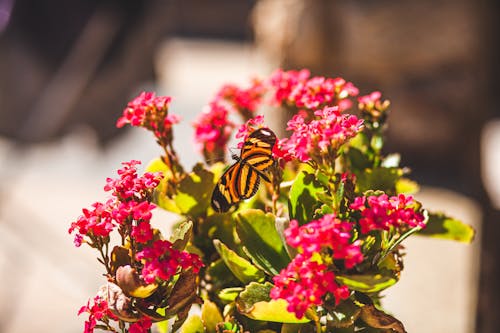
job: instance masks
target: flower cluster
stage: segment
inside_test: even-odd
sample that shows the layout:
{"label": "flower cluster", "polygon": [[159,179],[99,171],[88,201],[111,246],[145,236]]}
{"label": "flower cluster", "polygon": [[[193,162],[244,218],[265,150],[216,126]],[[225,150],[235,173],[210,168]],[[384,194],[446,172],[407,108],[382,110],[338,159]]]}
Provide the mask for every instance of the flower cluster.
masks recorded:
{"label": "flower cluster", "polygon": [[128,162],[123,163],[123,168],[118,170],[119,178],[116,179],[108,178],[104,190],[112,192],[112,198],[103,203],[99,202],[92,203],[92,209],[82,209],[83,214],[76,221],[72,223],[68,233],[76,232],[74,241],[76,246],[80,246],[84,240],[90,245],[94,247],[109,242],[109,234],[113,231],[115,227],[120,226],[124,229],[131,228],[133,233],[139,236],[137,241],[144,242],[150,240],[152,236],[152,232],[149,223],[152,215],[151,211],[156,207],[151,203],[153,190],[159,183],[162,177],[159,173],[146,173],[140,177],[137,174],[136,165],[141,162],[133,160]]}
{"label": "flower cluster", "polygon": [[254,77],[249,88],[240,88],[239,86],[232,84],[227,84],[222,87],[216,95],[216,100],[221,99],[227,101],[239,113],[243,115],[244,119],[248,119],[252,117],[261,103],[264,95],[267,89],[263,81],[262,81]]}
{"label": "flower cluster", "polygon": [[118,318],[113,313],[108,307],[108,302],[104,299],[99,296],[95,296],[93,300],[92,305],[90,299],[85,306],[82,306],[78,312],[78,316],[83,313],[87,313],[89,315],[88,320],[85,321],[84,333],[92,333],[96,326],[98,321],[105,321],[106,325],[109,321],[109,319],[115,320]]}
{"label": "flower cluster", "polygon": [[367,233],[374,230],[390,230],[392,227],[397,228],[405,226],[414,227],[425,227],[424,220],[424,215],[420,212],[415,210],[417,205],[412,196],[406,196],[403,194],[389,197],[386,193],[378,196],[367,196],[356,197],[350,208],[358,211],[362,214],[359,222],[362,233]]}
{"label": "flower cluster", "polygon": [[363,122],[354,115],[340,113],[339,108],[335,106],[321,109],[314,112],[315,118],[311,122],[307,122],[303,114],[299,113],[294,116],[288,123],[287,130],[293,131],[290,138],[285,138],[281,140],[279,144],[281,149],[289,152],[289,158],[295,158],[302,162],[307,162],[312,161],[320,165],[328,161],[334,161],[337,149],[343,144],[356,135],[363,127]]}
{"label": "flower cluster", "polygon": [[172,125],[178,123],[180,120],[179,116],[169,113],[168,111],[171,98],[167,96],[157,96],[152,92],[143,92],[130,102],[124,110],[122,117],[119,118],[117,122],[117,127],[121,128],[127,124],[138,127],[143,127],[154,132],[155,136],[160,139],[171,137],[171,131]]}
{"label": "flower cluster", "polygon": [[[190,269],[196,273],[203,265],[199,256],[174,248],[172,243],[162,239],[158,230],[152,228],[150,221],[156,205],[152,203],[154,191],[162,179],[162,174],[147,172],[140,176],[137,172],[138,161],[124,162],[122,168],[118,170],[118,178],[107,178],[104,190],[111,193],[111,198],[104,203],[97,202],[92,205],[93,209],[83,209],[83,214],[70,226],[69,233],[75,233],[75,245],[79,246],[84,242],[94,248],[98,249],[102,257],[98,260],[106,267],[108,282],[104,298],[99,296],[94,299],[94,305],[83,306],[79,313],[87,312],[89,316],[86,326],[86,333],[92,333],[98,321],[111,330],[110,321],[130,321],[128,332],[148,332],[151,325],[151,317],[143,315],[144,309],[134,309],[134,302],[129,296],[144,298],[157,290],[166,289],[169,282],[173,281],[175,276]],[[110,233],[117,229],[121,237],[121,243],[127,246],[115,246],[111,255],[108,251],[111,239]],[[143,301],[136,306],[148,307],[150,303]]]}
{"label": "flower cluster", "polygon": [[300,227],[295,219],[291,221],[289,228],[285,230],[286,241],[291,246],[297,248],[299,252],[285,269],[273,278],[275,285],[270,294],[273,299],[281,298],[288,301],[288,310],[295,313],[297,317],[301,318],[310,306],[322,304],[324,296],[328,293],[334,297],[336,304],[350,295],[348,288],[337,284],[335,280],[335,273],[329,266],[333,260],[343,261],[345,267],[349,269],[363,261],[363,255],[358,241],[352,242],[352,223],[342,221],[333,214],[327,214],[317,220],[312,221]]}
{"label": "flower cluster", "polygon": [[227,145],[235,125],[229,118],[229,110],[225,104],[212,101],[209,105],[205,107],[194,122],[193,125],[195,129],[195,145],[203,154],[206,161],[211,161],[215,162],[224,160],[224,156],[227,149]]}
{"label": "flower cluster", "polygon": [[142,277],[146,283],[153,283],[160,280],[167,281],[181,270],[186,270],[192,268],[196,274],[203,265],[199,256],[183,251],[176,250],[172,247],[172,243],[166,240],[158,240],[153,243],[152,246],[144,248],[143,250],[137,253],[136,258],[144,262],[144,266],[142,270]]}
{"label": "flower cluster", "polygon": [[278,104],[292,106],[298,109],[305,109],[314,110],[326,106],[338,106],[340,111],[346,110],[351,107],[352,103],[348,98],[353,97],[358,95],[359,91],[352,83],[348,82],[341,78],[328,78],[317,76],[310,78],[310,74],[308,70],[283,72],[282,70],[278,70],[270,77],[270,84],[275,90],[274,99]]}

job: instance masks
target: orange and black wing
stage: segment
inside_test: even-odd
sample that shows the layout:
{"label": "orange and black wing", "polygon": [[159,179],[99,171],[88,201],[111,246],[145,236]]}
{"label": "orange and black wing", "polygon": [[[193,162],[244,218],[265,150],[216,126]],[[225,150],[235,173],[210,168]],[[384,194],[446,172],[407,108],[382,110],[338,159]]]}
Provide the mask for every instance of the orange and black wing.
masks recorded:
{"label": "orange and black wing", "polygon": [[227,212],[231,206],[242,200],[250,198],[257,192],[259,185],[259,173],[248,164],[242,164],[240,160],[225,172],[217,183],[213,192],[211,202],[213,209],[218,212]]}
{"label": "orange and black wing", "polygon": [[252,168],[256,169],[263,178],[267,181],[270,180],[260,172],[265,170],[273,164],[274,160],[272,156],[272,151],[276,141],[276,136],[269,128],[261,128],[251,133],[245,141],[241,153],[240,159],[242,164],[249,164]]}
{"label": "orange and black wing", "polygon": [[268,182],[269,178],[262,172],[274,163],[272,156],[272,149],[276,141],[276,136],[272,131],[266,128],[261,128],[251,133],[245,141],[241,153],[239,160],[226,170],[216,185],[212,195],[211,204],[213,209],[218,212],[227,212],[231,206],[242,200],[250,198],[257,192],[261,177]]}

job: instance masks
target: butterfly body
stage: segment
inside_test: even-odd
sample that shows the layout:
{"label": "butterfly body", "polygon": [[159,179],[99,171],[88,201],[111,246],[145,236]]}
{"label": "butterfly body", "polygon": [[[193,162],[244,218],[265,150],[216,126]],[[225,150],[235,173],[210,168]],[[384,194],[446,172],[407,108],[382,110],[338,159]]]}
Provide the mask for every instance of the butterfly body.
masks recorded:
{"label": "butterfly body", "polygon": [[271,180],[263,172],[275,162],[272,156],[272,150],[276,141],[276,136],[269,128],[261,128],[252,132],[245,141],[241,150],[240,156],[232,155],[233,159],[237,161],[226,170],[217,183],[213,192],[211,203],[213,209],[218,212],[227,212],[231,206],[242,200],[252,197],[258,190],[261,178],[268,182]]}

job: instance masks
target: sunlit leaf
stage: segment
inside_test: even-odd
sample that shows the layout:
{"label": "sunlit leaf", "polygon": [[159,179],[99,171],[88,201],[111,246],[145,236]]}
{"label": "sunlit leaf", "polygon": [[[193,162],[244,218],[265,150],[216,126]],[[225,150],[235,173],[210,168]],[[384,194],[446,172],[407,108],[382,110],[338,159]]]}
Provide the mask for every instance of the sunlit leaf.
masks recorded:
{"label": "sunlit leaf", "polygon": [[273,214],[254,209],[247,209],[236,214],[236,230],[243,246],[245,247],[247,253],[255,263],[261,267],[272,276],[277,275],[282,269],[288,265],[290,259],[279,235],[276,229],[276,218]]}
{"label": "sunlit leaf", "polygon": [[170,242],[174,243],[173,244],[173,248],[177,249],[178,250],[184,250],[192,235],[192,231],[193,223],[190,221],[184,221],[174,229],[170,238]]}
{"label": "sunlit leaf", "polygon": [[401,178],[397,180],[396,185],[396,191],[399,195],[399,193],[410,195],[408,194],[414,194],[418,192],[420,188],[419,187],[418,183],[407,178]]}
{"label": "sunlit leaf", "polygon": [[265,321],[271,321],[285,323],[304,323],[310,320],[306,318],[299,319],[292,313],[288,312],[287,307],[287,302],[281,299],[277,300],[272,300],[269,295],[269,293],[273,285],[267,282],[263,284],[252,282],[245,289],[236,300],[236,304],[239,312],[250,318]]}
{"label": "sunlit leaf", "polygon": [[241,291],[243,291],[243,288],[241,287],[234,287],[230,288],[226,288],[221,290],[218,294],[219,300],[220,298],[223,302],[227,302],[228,303],[234,301]]}
{"label": "sunlit leaf", "polygon": [[242,283],[247,284],[253,281],[264,281],[264,273],[247,260],[245,258],[241,257],[218,240],[214,240],[214,246],[224,262],[231,271]]}
{"label": "sunlit leaf", "polygon": [[349,289],[363,292],[368,293],[372,293],[381,291],[393,285],[397,282],[397,278],[391,275],[373,274],[366,274],[344,275],[340,274],[336,276],[336,280],[340,283],[348,286]]}
{"label": "sunlit leaf", "polygon": [[195,315],[190,315],[181,327],[180,329],[180,333],[205,333],[204,328],[202,320],[199,316]]}
{"label": "sunlit leaf", "polygon": [[470,243],[474,240],[475,233],[474,229],[470,226],[464,223],[459,220],[449,217],[441,213],[431,213],[429,216],[429,220],[426,227],[418,232],[417,235],[420,235],[457,241],[466,243]]}
{"label": "sunlit leaf", "polygon": [[297,176],[290,190],[288,203],[290,216],[290,219],[294,219],[298,220],[299,224],[302,225],[312,220],[313,219],[315,210],[320,207],[321,202],[318,202],[318,194],[325,192],[325,189],[319,180],[317,180],[314,174],[307,170],[302,170]]}
{"label": "sunlit leaf", "polygon": [[222,315],[219,310],[216,304],[208,300],[205,300],[202,306],[201,314],[201,318],[203,323],[205,327],[205,333],[216,333],[216,326],[220,323],[224,321]]}
{"label": "sunlit leaf", "polygon": [[379,168],[367,169],[360,173],[356,173],[357,180],[356,184],[359,192],[364,192],[370,190],[374,191],[379,190],[386,192],[390,194],[394,193],[395,195],[396,182],[403,174],[403,170],[399,168],[389,168],[377,167]]}

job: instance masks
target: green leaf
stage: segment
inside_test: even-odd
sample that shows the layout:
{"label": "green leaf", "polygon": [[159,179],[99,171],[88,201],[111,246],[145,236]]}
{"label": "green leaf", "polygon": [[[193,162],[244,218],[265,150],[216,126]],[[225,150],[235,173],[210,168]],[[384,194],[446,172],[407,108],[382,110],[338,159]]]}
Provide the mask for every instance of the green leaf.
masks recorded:
{"label": "green leaf", "polygon": [[420,189],[418,183],[414,181],[407,178],[401,178],[397,180],[396,185],[396,193],[401,194],[399,193],[410,195],[408,194],[413,194],[417,193]]}
{"label": "green leaf", "polygon": [[263,281],[265,277],[263,272],[253,265],[247,260],[241,257],[217,239],[216,238],[213,242],[216,249],[219,254],[224,262],[231,271],[243,284],[247,284],[253,281]]}
{"label": "green leaf", "polygon": [[347,300],[343,301],[338,305],[330,312],[332,319],[327,322],[327,326],[333,328],[345,328],[353,326],[361,311],[360,307],[355,304],[349,297]]}
{"label": "green leaf", "polygon": [[350,162],[351,168],[352,166],[353,171],[361,171],[366,169],[372,167],[372,163],[370,160],[360,149],[352,147],[349,147],[349,148],[346,153],[346,156]]}
{"label": "green leaf", "polygon": [[474,240],[475,233],[474,229],[470,226],[464,223],[459,220],[449,217],[441,213],[431,213],[429,216],[429,220],[425,228],[419,231],[417,235],[427,236],[432,237],[444,239],[453,240],[465,243],[470,243]]}
{"label": "green leaf", "polygon": [[379,190],[389,193],[387,194],[394,193],[395,195],[396,182],[403,174],[403,170],[399,168],[388,168],[378,167],[371,169],[366,169],[362,172],[356,173],[357,180],[356,184],[359,192],[364,192],[370,190],[377,191],[375,190]]}
{"label": "green leaf", "polygon": [[177,194],[175,197],[175,201],[180,210],[183,215],[193,216],[195,217],[205,213],[209,206],[214,184],[214,174],[204,168],[202,163],[198,163],[193,167],[193,171],[185,178],[180,182]]}
{"label": "green leaf", "polygon": [[231,288],[226,288],[220,291],[218,294],[219,299],[220,299],[224,302],[228,303],[234,301],[241,291],[243,291],[243,288],[241,287],[233,287]]}
{"label": "green leaf", "polygon": [[365,274],[343,275],[340,274],[336,276],[336,281],[349,287],[349,289],[366,293],[372,293],[381,291],[393,285],[398,281],[396,276],[392,274],[385,275],[379,274]]}
{"label": "green leaf", "polygon": [[320,206],[321,202],[318,202],[318,194],[325,192],[325,188],[322,186],[321,182],[316,179],[315,175],[307,170],[302,170],[297,176],[290,190],[288,203],[289,209],[290,219],[294,219],[298,220],[299,224],[302,225],[312,220],[313,220],[315,210]]}
{"label": "green leaf", "polygon": [[244,291],[240,293],[236,300],[236,305],[239,312],[252,319],[265,321],[269,321],[285,323],[304,323],[310,321],[305,317],[299,319],[292,313],[288,312],[287,307],[287,303],[284,299],[272,300],[269,295],[270,291],[273,286],[271,283],[267,282],[263,284],[252,282],[246,287]]}
{"label": "green leaf", "polygon": [[181,333],[205,333],[203,323],[201,319],[198,315],[190,315],[181,327],[180,332]]}
{"label": "green leaf", "polygon": [[224,321],[222,315],[219,310],[216,304],[208,300],[205,300],[202,306],[201,313],[201,318],[206,330],[205,333],[216,333],[216,325]]}
{"label": "green leaf", "polygon": [[229,269],[222,259],[218,259],[211,262],[207,270],[207,274],[209,278],[214,290],[220,290],[225,287],[230,286],[238,285],[239,281],[233,274]]}
{"label": "green leaf", "polygon": [[269,274],[273,276],[279,274],[280,271],[287,266],[290,260],[279,234],[276,229],[276,218],[273,214],[254,209],[247,209],[236,214],[236,230],[243,246],[248,254],[255,264],[259,266]]}
{"label": "green leaf", "polygon": [[194,217],[205,214],[206,210],[208,209],[214,184],[214,174],[203,167],[203,164],[199,163],[194,166],[192,172],[182,179],[174,190],[172,183],[172,174],[165,163],[159,158],[151,161],[145,170],[152,172],[162,172],[164,177],[155,191],[155,202],[163,209],[179,214]]}
{"label": "green leaf", "polygon": [[192,231],[193,225],[192,221],[184,221],[174,229],[170,238],[170,242],[173,244],[173,248],[177,249],[178,250],[184,250],[192,235]]}

